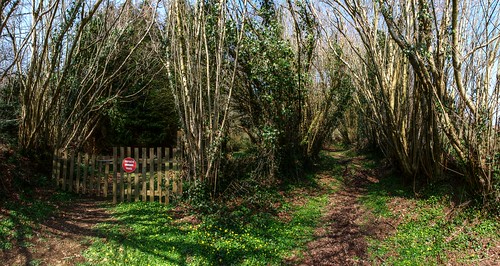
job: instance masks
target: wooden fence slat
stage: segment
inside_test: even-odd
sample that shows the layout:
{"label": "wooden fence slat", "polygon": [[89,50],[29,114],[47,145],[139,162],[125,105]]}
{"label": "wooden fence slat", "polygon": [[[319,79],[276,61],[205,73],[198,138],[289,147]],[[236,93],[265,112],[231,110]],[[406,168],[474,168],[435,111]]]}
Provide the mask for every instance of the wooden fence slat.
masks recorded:
{"label": "wooden fence slat", "polygon": [[158,157],[157,164],[157,188],[159,196],[159,203],[162,203],[162,189],[163,169],[162,165],[163,157],[162,149],[161,147],[157,147],[157,159]]}
{"label": "wooden fence slat", "polygon": [[96,171],[97,169],[95,178],[96,182],[96,196],[100,196],[101,188],[100,183],[101,185],[102,173],[102,158],[101,156],[97,156],[96,167],[97,165]]}
{"label": "wooden fence slat", "polygon": [[181,161],[180,157],[182,156],[181,151],[181,149],[175,148],[174,159],[176,163],[177,167],[175,172],[176,174],[176,179],[178,183],[177,195],[182,195],[183,191],[183,181],[180,174],[181,168]]}
{"label": "wooden fence slat", "polygon": [[58,157],[57,150],[54,150],[53,156],[52,169],[52,180],[55,180],[56,182],[57,187],[59,182],[59,180],[58,182],[57,171],[57,165]]}
{"label": "wooden fence slat", "polygon": [[149,188],[150,192],[150,202],[153,202],[154,200],[155,189],[154,178],[154,148],[150,148],[149,152],[150,172]]}
{"label": "wooden fence slat", "polygon": [[68,152],[64,151],[63,156],[63,169],[62,184],[62,188],[63,190],[67,190],[66,186],[67,172],[67,153]]}
{"label": "wooden fence slat", "polygon": [[109,159],[107,159],[105,163],[104,183],[104,190],[103,188],[104,197],[107,198],[108,196],[108,179],[109,175],[110,167]]}
{"label": "wooden fence slat", "polygon": [[96,169],[95,170],[96,162],[96,155],[92,155],[90,160],[92,161],[89,163],[90,167],[90,171],[89,186],[89,190],[88,194],[91,195],[93,192],[94,194],[94,188]]}
{"label": "wooden fence slat", "polygon": [[84,155],[84,160],[83,164],[84,166],[83,179],[83,183],[82,190],[83,194],[84,194],[88,193],[87,189],[88,179],[89,155],[87,154]]}
{"label": "wooden fence slat", "polygon": [[[182,130],[178,130],[176,136],[177,134],[177,139],[176,146],[171,148],[175,149],[173,148],[177,148],[181,147],[182,144],[183,146],[183,132]],[[180,150],[182,150],[181,148]],[[174,151],[173,152],[174,154]]]}
{"label": "wooden fence slat", "polygon": [[82,157],[80,152],[79,151],[77,155],[76,168],[76,193],[80,194],[80,183],[81,165],[81,161]]}
{"label": "wooden fence slat", "polygon": [[165,173],[165,177],[164,175],[165,181],[165,204],[168,205],[169,203],[170,192],[169,183],[170,185],[169,178],[169,170],[166,170]]}
{"label": "wooden fence slat", "polygon": [[177,182],[175,174],[173,174],[172,177],[171,181],[172,185],[172,194],[175,196],[177,193]]}
{"label": "wooden fence slat", "polygon": [[146,148],[142,148],[142,201],[146,201],[147,191],[146,177],[147,165],[147,152]]}
{"label": "wooden fence slat", "polygon": [[70,158],[70,163],[69,180],[69,189],[67,189],[71,192],[73,191],[73,187],[74,169],[74,153],[75,152],[71,151]]}
{"label": "wooden fence slat", "polygon": [[[131,184],[131,174],[129,173],[127,173],[127,187],[128,191],[127,196],[127,202],[131,202],[132,191]],[[127,157],[131,157],[131,147],[127,147]]]}
{"label": "wooden fence slat", "polygon": [[134,172],[134,199],[136,202],[139,201],[139,190],[140,192],[139,185],[139,148],[135,147],[134,150],[134,159],[136,160],[137,164],[137,166]]}
{"label": "wooden fence slat", "polygon": [[173,156],[174,156],[173,152],[173,148],[169,148],[169,154],[168,158],[169,164],[169,169],[172,170],[173,168]]}
{"label": "wooden fence slat", "polygon": [[62,182],[62,169],[61,171],[62,163],[61,165],[62,159],[61,150],[59,150],[58,153],[59,159],[58,157],[57,168],[58,170],[57,171],[58,185],[59,183],[58,187],[60,187]]}
{"label": "wooden fence slat", "polygon": [[56,184],[58,188],[60,187],[61,183],[61,151],[59,150],[56,151],[57,155],[57,159],[56,166],[57,167],[56,174]]}
{"label": "wooden fence slat", "polygon": [[[120,167],[120,201],[123,202],[124,202],[124,172],[123,167]],[[124,147],[120,147],[120,160],[118,161],[122,162],[122,161],[125,157],[125,152]]]}
{"label": "wooden fence slat", "polygon": [[92,182],[93,176],[93,160],[94,155],[89,155],[88,159],[88,163],[87,167],[88,171],[87,182],[87,187],[86,191],[87,195],[91,195],[92,193],[93,188],[92,186],[93,180]]}
{"label": "wooden fence slat", "polygon": [[[172,193],[176,194],[177,196],[179,193],[179,188],[177,180],[177,175],[174,174],[172,178]],[[176,159],[177,154],[177,150],[178,149],[174,148],[172,150],[173,157],[172,155],[172,160],[174,168],[173,171],[178,170],[179,166],[179,165]]]}
{"label": "wooden fence slat", "polygon": [[165,204],[169,204],[170,192],[170,173],[172,168],[171,155],[172,155],[170,146],[165,149],[166,154],[165,155],[165,166],[166,170],[165,175],[165,188],[166,186]]}
{"label": "wooden fence slat", "polygon": [[[182,181],[177,173],[180,165],[176,154],[177,150],[167,147],[134,148],[130,147],[120,147],[120,155],[117,147],[113,147],[113,156],[93,155],[69,150],[64,151],[54,150],[52,165],[52,177],[57,185],[63,190],[74,191],[79,194],[87,194],[107,198],[112,197],[113,203],[119,202],[118,193],[121,195],[120,202],[129,201],[153,201],[157,200],[161,203],[169,204],[170,192],[180,196],[182,192]],[[132,157],[132,153],[138,165],[133,173],[124,174],[120,159],[127,157]]]}
{"label": "wooden fence slat", "polygon": [[117,147],[113,147],[113,168],[112,166],[113,174],[113,185],[112,189],[113,197],[113,204],[116,204],[117,202],[117,172],[118,174],[117,163],[118,160],[117,155]]}

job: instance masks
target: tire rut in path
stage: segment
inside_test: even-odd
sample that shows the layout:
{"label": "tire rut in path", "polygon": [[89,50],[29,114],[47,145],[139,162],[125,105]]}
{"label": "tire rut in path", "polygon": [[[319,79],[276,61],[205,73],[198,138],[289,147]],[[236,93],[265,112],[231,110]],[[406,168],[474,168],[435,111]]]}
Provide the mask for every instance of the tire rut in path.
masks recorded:
{"label": "tire rut in path", "polygon": [[344,181],[339,190],[329,196],[329,203],[325,208],[325,212],[322,219],[322,223],[316,231],[314,240],[308,244],[304,259],[299,265],[371,265],[372,263],[368,260],[367,253],[367,237],[379,238],[390,230],[387,224],[375,219],[371,213],[365,209],[359,201],[361,196],[366,192],[366,186],[371,182],[377,182],[378,180],[372,176],[371,171],[355,169],[353,174],[347,166],[342,177]]}

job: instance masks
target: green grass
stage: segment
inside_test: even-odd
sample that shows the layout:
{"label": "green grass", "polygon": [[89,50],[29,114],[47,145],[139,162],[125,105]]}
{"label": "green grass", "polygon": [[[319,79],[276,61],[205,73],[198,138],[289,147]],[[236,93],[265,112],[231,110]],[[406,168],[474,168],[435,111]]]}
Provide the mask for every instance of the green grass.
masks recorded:
{"label": "green grass", "polygon": [[[447,215],[450,210],[450,198],[452,193],[447,186],[443,185],[433,188],[429,191],[424,191],[423,196],[418,198],[412,196],[410,189],[402,184],[397,176],[390,176],[370,186],[367,194],[361,201],[376,215],[390,219],[401,220],[395,233],[383,240],[371,240],[369,250],[373,260],[378,261],[383,257],[383,265],[436,265],[450,263],[458,263],[473,264],[478,260],[487,256],[487,252],[495,240],[498,244],[500,238],[498,217],[489,217],[480,211],[470,208],[458,211],[458,214],[451,216]],[[403,198],[409,209],[399,213],[389,209],[388,202],[395,197]],[[490,240],[485,242],[485,238]]]}
{"label": "green grass", "polygon": [[[212,206],[201,206],[195,196],[191,202],[199,212],[191,215],[189,219],[173,217],[171,207],[156,203],[124,203],[108,207],[115,221],[100,225],[99,229],[106,239],[96,239],[84,253],[87,260],[86,265],[280,265],[291,259],[300,259],[307,243],[313,239],[313,235],[322,215],[322,209],[327,205],[329,193],[334,193],[329,184],[318,185],[315,174],[309,173],[299,180],[291,179],[287,183],[270,187],[254,187],[248,188],[253,192],[236,200],[237,204],[229,207],[220,202]],[[341,168],[332,170],[337,165],[332,163],[331,157],[324,155],[320,171],[340,172]],[[289,197],[293,195],[300,198],[296,203]],[[202,186],[198,188],[203,193]],[[251,182],[249,186],[256,186]]]}
{"label": "green grass", "polygon": [[30,243],[26,242],[32,237],[33,231],[42,221],[54,214],[56,210],[56,205],[69,200],[71,197],[69,194],[60,192],[53,194],[48,200],[34,199],[30,197],[30,193],[29,191],[22,194],[20,199],[15,201],[6,201],[0,206],[2,211],[0,214],[0,250],[11,249],[15,241],[19,245],[26,245]]}
{"label": "green grass", "polygon": [[327,198],[322,196],[310,199],[308,203],[303,206],[292,206],[292,219],[288,222],[281,221],[275,216],[265,213],[253,213],[244,207],[234,210],[225,217],[218,215],[204,216],[203,220],[197,224],[186,222],[180,222],[168,215],[169,207],[155,203],[124,203],[111,208],[113,215],[118,222],[102,225],[100,229],[107,237],[106,241],[100,240],[94,243],[84,254],[88,261],[88,265],[279,265],[294,252],[300,252],[306,242],[312,238],[313,232],[321,215],[321,209],[327,202]]}

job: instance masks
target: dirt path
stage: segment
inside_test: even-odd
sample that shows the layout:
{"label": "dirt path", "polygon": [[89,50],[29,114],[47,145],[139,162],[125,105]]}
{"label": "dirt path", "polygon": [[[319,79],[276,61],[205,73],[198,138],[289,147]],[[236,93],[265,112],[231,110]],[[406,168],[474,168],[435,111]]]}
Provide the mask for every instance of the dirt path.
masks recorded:
{"label": "dirt path", "polygon": [[387,224],[374,218],[370,212],[365,210],[359,202],[360,197],[366,192],[365,186],[371,183],[379,181],[371,170],[362,169],[361,165],[363,158],[357,158],[350,159],[336,154],[336,158],[345,165],[342,175],[343,182],[339,184],[339,190],[329,196],[329,201],[322,219],[323,223],[321,227],[316,230],[314,240],[308,244],[304,259],[300,265],[369,265],[373,264],[367,259],[367,237],[379,238],[391,231]]}
{"label": "dirt path", "polygon": [[56,216],[50,218],[42,223],[39,228],[34,229],[33,236],[30,240],[23,243],[23,241],[9,250],[5,251],[0,251],[0,257],[3,265],[73,265],[85,261],[81,254],[91,243],[91,237],[100,237],[99,233],[93,227],[97,224],[110,221],[111,217],[102,206],[102,202],[91,199],[79,199],[61,206]]}
{"label": "dirt path", "polygon": [[[291,264],[308,265],[372,265],[367,257],[367,237],[378,238],[392,231],[388,224],[375,219],[370,212],[365,210],[359,202],[360,197],[367,192],[365,188],[369,183],[378,182],[377,175],[373,170],[368,170],[361,166],[367,160],[360,157],[352,158],[335,153],[335,164],[342,164],[342,183],[338,179],[339,172],[332,173],[331,165],[327,165],[322,173],[319,182],[328,187],[333,185],[336,192],[329,194],[329,199],[322,220],[322,225],[315,231],[315,239],[307,245],[304,260],[291,259]],[[41,223],[40,227],[33,230],[33,237],[25,242],[21,240],[14,248],[6,251],[0,251],[0,261],[5,265],[74,265],[85,261],[81,254],[92,242],[92,238],[101,237],[95,227],[98,223],[112,222],[112,217],[102,205],[106,202],[90,199],[76,199],[59,207],[57,215]],[[329,193],[326,189],[322,193]]]}

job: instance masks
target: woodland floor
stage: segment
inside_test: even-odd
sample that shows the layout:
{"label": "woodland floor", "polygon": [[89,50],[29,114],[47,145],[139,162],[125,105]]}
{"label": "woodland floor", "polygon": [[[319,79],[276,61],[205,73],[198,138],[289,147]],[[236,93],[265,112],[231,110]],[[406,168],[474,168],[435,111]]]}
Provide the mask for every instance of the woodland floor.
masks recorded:
{"label": "woodland floor", "polygon": [[89,198],[87,199],[77,199],[58,206],[57,214],[42,222],[33,228],[32,237],[28,239],[18,239],[14,244],[12,249],[0,251],[0,257],[4,265],[74,265],[85,261],[82,255],[82,251],[86,249],[95,238],[105,238],[94,228],[97,224],[110,221],[111,216],[103,206],[106,203],[99,200]]}
{"label": "woodland floor", "polygon": [[[314,234],[314,238],[301,254],[287,259],[286,263],[293,265],[363,265],[384,264],[385,258],[368,255],[369,239],[383,239],[396,231],[399,222],[397,218],[386,218],[374,214],[360,202],[360,198],[367,193],[367,186],[379,182],[379,177],[384,175],[387,170],[379,166],[370,169],[365,167],[366,159],[362,156],[351,157],[338,153],[333,153],[335,162],[341,165],[341,177],[333,175],[328,169],[320,170],[318,174],[318,182],[327,186],[334,186],[329,190],[321,190],[321,193],[328,193],[328,202],[322,213],[322,218]],[[112,215],[105,209],[106,202],[88,198],[77,198],[57,206],[56,215],[39,223],[33,227],[29,237],[19,236],[11,248],[6,250],[0,249],[0,260],[2,265],[73,265],[86,262],[81,253],[89,247],[97,237],[106,242],[106,236],[100,234],[95,226],[103,222],[113,223]],[[496,265],[500,260],[500,247],[495,241],[493,248],[489,249],[488,256],[475,265]],[[394,211],[411,216],[410,203],[406,202],[401,198],[397,198],[388,206]],[[8,211],[0,207],[0,217],[9,215]],[[302,193],[297,193],[292,200],[300,202]],[[454,264],[452,258],[446,264]]]}
{"label": "woodland floor", "polygon": [[[335,158],[344,165],[344,169],[342,173],[342,181],[339,185],[339,190],[329,195],[329,201],[324,211],[321,224],[323,226],[318,227],[315,233],[315,239],[308,244],[307,250],[305,258],[299,265],[373,265],[367,255],[367,237],[380,239],[392,232],[394,228],[390,227],[388,222],[380,219],[376,219],[371,212],[366,209],[359,201],[360,197],[366,193],[366,185],[374,182],[378,182],[377,174],[381,174],[373,170],[362,169],[363,158],[351,158],[336,154]],[[321,180],[324,182],[331,182],[332,176],[324,172]]]}

